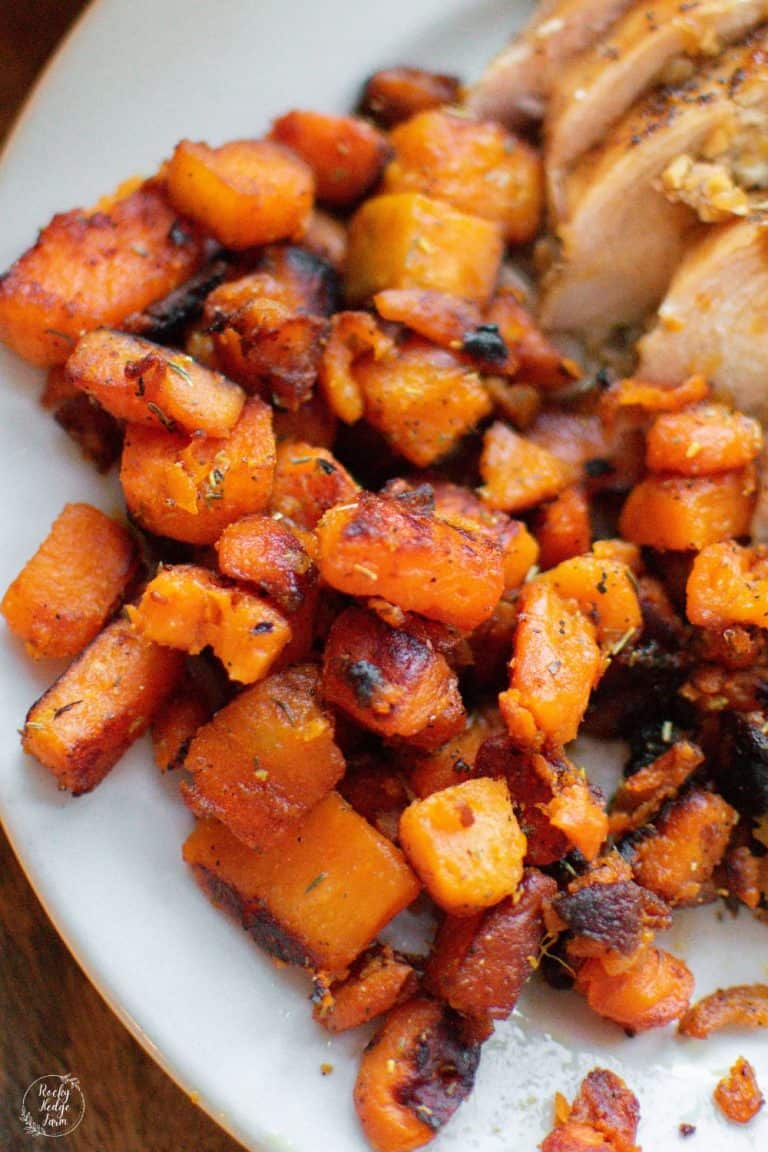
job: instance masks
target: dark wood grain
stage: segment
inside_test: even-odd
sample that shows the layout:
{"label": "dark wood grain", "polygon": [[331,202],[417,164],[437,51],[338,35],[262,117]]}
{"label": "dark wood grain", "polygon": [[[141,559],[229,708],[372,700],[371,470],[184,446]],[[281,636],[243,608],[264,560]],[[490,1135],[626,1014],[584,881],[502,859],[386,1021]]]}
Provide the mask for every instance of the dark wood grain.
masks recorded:
{"label": "dark wood grain", "polygon": [[[4,1152],[23,1152],[48,1146],[48,1141],[25,1133],[18,1117],[24,1090],[39,1076],[67,1071],[78,1076],[86,1099],[86,1114],[79,1128],[55,1145],[67,1152],[237,1152],[240,1147],[207,1118],[142,1051],[92,988],[55,933],[15,859],[5,836],[0,832],[0,1149]],[[81,0],[0,0],[0,141],[6,135],[17,110],[46,59],[84,4]]]}

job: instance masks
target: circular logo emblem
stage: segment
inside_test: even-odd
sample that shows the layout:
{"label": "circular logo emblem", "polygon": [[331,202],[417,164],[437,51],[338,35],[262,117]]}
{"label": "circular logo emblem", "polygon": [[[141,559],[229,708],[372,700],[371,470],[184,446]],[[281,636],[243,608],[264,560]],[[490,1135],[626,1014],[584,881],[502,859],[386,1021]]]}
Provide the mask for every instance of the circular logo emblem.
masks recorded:
{"label": "circular logo emblem", "polygon": [[20,1110],[20,1119],[26,1132],[31,1135],[55,1138],[68,1135],[75,1130],[82,1121],[85,1111],[85,1099],[76,1076],[67,1073],[63,1075],[52,1074],[39,1077],[25,1091]]}

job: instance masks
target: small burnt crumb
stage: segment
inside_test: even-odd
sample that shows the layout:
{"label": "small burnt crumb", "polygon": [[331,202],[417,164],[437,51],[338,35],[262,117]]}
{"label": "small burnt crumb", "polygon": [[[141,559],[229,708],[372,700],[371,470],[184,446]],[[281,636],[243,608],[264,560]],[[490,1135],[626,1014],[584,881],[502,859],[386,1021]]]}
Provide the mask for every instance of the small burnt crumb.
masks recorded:
{"label": "small burnt crumb", "polygon": [[168,239],[170,243],[177,247],[182,247],[190,242],[190,237],[188,233],[177,219],[171,226],[168,233]]}
{"label": "small burnt crumb", "polygon": [[468,773],[472,771],[471,767],[463,758],[459,757],[454,762],[453,767],[453,771],[457,773]]}
{"label": "small burnt crumb", "polygon": [[508,353],[507,347],[496,324],[480,324],[475,329],[464,334],[462,342],[462,349],[469,355],[484,361],[495,363],[500,363],[506,360]]}
{"label": "small burnt crumb", "polygon": [[326,475],[333,475],[337,470],[334,464],[318,456],[315,461],[316,467]]}
{"label": "small burnt crumb", "polygon": [[263,621],[251,628],[251,634],[255,635],[268,634],[274,630],[275,625],[271,622]]}
{"label": "small burnt crumb", "polygon": [[587,476],[593,479],[603,477],[613,473],[615,469],[614,465],[607,459],[598,457],[587,460],[584,465]]}
{"label": "small burnt crumb", "polygon": [[358,660],[348,664],[345,669],[345,677],[352,686],[358,703],[364,707],[369,706],[376,692],[385,686],[387,682],[379,667],[367,660]]}
{"label": "small burnt crumb", "polygon": [[407,505],[411,511],[427,514],[434,513],[435,505],[434,490],[431,484],[425,483],[415,488],[406,490],[396,494],[395,498],[399,503]]}
{"label": "small burnt crumb", "polygon": [[679,1124],[679,1133],[682,1138],[687,1138],[693,1136],[696,1132],[696,1126],[686,1122],[684,1122]]}

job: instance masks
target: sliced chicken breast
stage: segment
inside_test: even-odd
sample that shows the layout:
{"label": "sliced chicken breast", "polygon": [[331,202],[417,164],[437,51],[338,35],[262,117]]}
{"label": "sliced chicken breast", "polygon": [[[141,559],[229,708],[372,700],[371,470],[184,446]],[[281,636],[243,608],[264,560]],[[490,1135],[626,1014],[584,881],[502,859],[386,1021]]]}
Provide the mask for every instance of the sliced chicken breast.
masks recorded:
{"label": "sliced chicken breast", "polygon": [[676,273],[661,306],[655,326],[639,343],[639,376],[655,380],[678,381],[693,373],[703,373],[718,389],[729,394],[737,408],[763,419],[768,418],[768,223],[747,221],[711,228],[705,238],[692,248]]}
{"label": "sliced chicken breast", "polygon": [[[604,143],[583,157],[564,185],[560,218],[554,223],[560,251],[544,279],[540,317],[546,329],[604,336],[612,326],[638,324],[659,303],[687,246],[702,232],[701,219],[722,219],[730,204],[734,212],[745,210],[743,189],[728,184],[741,176],[752,178],[757,170],[754,141],[768,141],[768,31],[762,29],[745,44],[730,49],[680,88],[659,90],[644,99],[610,131]],[[714,181],[711,170],[723,171],[723,180]],[[695,182],[703,168],[708,178]],[[742,173],[741,157],[750,157]]]}
{"label": "sliced chicken breast", "polygon": [[717,55],[725,45],[739,40],[768,17],[768,0],[656,0],[652,4],[640,0],[602,37],[564,69],[553,89],[546,120],[546,160],[549,183],[556,201],[565,171],[579,156],[601,140],[607,130],[647,89],[662,83],[675,82],[689,65],[686,58]]}
{"label": "sliced chicken breast", "polygon": [[546,0],[538,5],[530,22],[488,66],[480,80],[468,90],[464,103],[479,117],[498,120],[513,128],[528,120],[541,120],[553,85],[564,65],[596,40],[629,5],[630,0]]}

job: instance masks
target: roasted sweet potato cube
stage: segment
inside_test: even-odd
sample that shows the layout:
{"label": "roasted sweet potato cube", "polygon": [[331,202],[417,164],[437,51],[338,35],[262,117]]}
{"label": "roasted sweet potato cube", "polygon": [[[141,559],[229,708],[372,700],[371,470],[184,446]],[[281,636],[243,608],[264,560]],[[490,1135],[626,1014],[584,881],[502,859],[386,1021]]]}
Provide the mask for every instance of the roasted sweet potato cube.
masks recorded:
{"label": "roasted sweet potato cube", "polygon": [[318,200],[334,207],[348,207],[363,197],[378,180],[391,150],[386,137],[369,123],[355,116],[334,116],[313,111],[293,110],[274,121],[269,137],[294,151],[309,165],[314,175]]}
{"label": "roasted sweet potato cube", "polygon": [[699,550],[711,544],[748,534],[756,499],[756,483],[753,468],[746,468],[710,476],[688,477],[664,473],[651,474],[631,491],[622,511],[619,523],[622,535],[633,542],[660,550],[684,551],[692,549]]}
{"label": "roasted sweet potato cube", "polygon": [[287,441],[279,445],[271,505],[272,511],[286,517],[302,528],[314,530],[326,510],[354,499],[360,488],[330,451],[304,442]]}
{"label": "roasted sweet potato cube", "polygon": [[312,665],[296,666],[274,675],[239,694],[194,735],[183,764],[192,775],[191,781],[181,787],[185,800],[199,816],[217,818],[249,846],[260,850],[270,847],[332,789],[344,772],[344,757],[335,742],[333,719],[318,705],[318,670]]}
{"label": "roasted sweet potato cube", "polygon": [[561,597],[552,585],[538,579],[523,586],[518,603],[518,619],[513,658],[510,664],[510,690],[499,697],[500,706],[512,735],[525,744],[535,744],[537,730],[558,744],[566,744],[575,737],[588,704],[591,691],[601,676],[603,664],[593,624],[574,603]]}
{"label": "roasted sweet potato cube", "polygon": [[501,549],[484,535],[470,533],[436,517],[408,506],[407,500],[385,498],[364,492],[356,499],[328,511],[318,525],[319,553],[318,566],[323,577],[331,586],[350,595],[381,597],[404,609],[470,632],[490,617],[502,593],[504,581]]}
{"label": "roasted sweet potato cube", "polygon": [[480,1044],[467,1041],[458,1016],[445,1006],[425,997],[415,997],[391,1011],[363,1053],[354,1093],[355,1105],[366,1139],[375,1152],[410,1152],[430,1142],[471,1091],[480,1055]]}
{"label": "roasted sweet potato cube", "polygon": [[501,287],[493,299],[485,317],[486,323],[495,326],[507,349],[509,357],[517,366],[517,370],[521,378],[542,391],[559,389],[572,383],[579,375],[578,367],[561,353],[542,332],[530,312],[519,300],[514,288]]}
{"label": "roasted sweet potato cube", "polygon": [[80,503],[66,505],[53,524],[49,534],[5,592],[0,607],[9,628],[24,641],[28,654],[34,658],[72,658],[94,638],[108,618],[120,604],[126,589],[139,566],[136,544],[126,529],[94,507]]}
{"label": "roasted sweet potato cube", "polygon": [[197,270],[204,248],[197,230],[178,218],[159,184],[148,182],[104,210],[91,213],[76,210],[55,216],[35,242],[0,281],[0,339],[33,364],[46,365],[64,363],[81,333],[105,325],[119,325],[124,318],[168,294]]}
{"label": "roasted sweet potato cube", "polygon": [[726,851],[731,833],[738,819],[738,813],[718,794],[694,789],[667,807],[656,822],[654,832],[636,845],[633,861],[633,871],[638,882],[660,896],[672,906],[694,905],[708,894],[707,885]]}
{"label": "roasted sweet potato cube", "polygon": [[389,948],[378,947],[361,956],[345,980],[335,983],[326,988],[316,987],[313,1012],[314,1019],[333,1034],[360,1026],[387,1012],[401,1001],[410,997],[416,991],[417,977],[413,967]]}
{"label": "roasted sweet potato cube", "polygon": [[301,159],[274,142],[255,140],[234,140],[217,148],[183,139],[176,147],[166,172],[169,197],[176,208],[197,222],[227,247],[238,249],[253,247],[300,236],[313,206],[314,184],[311,170]]}
{"label": "roasted sweet potato cube", "polygon": [[274,847],[259,853],[247,847],[223,825],[213,820],[201,820],[184,845],[184,858],[194,868],[202,887],[218,902],[239,914],[246,928],[263,948],[282,960],[341,976],[388,922],[416,898],[420,885],[398,849],[351,809],[335,792],[328,794],[297,827],[289,831]]}
{"label": "roasted sweet potato cube", "polygon": [[449,453],[491,410],[491,401],[476,371],[451,352],[438,348],[415,336],[390,355],[376,359],[371,357],[358,361],[354,368],[354,378],[362,394],[366,419],[382,432],[395,451],[417,466],[426,467]]}
{"label": "roasted sweet potato cube", "polygon": [[513,244],[526,244],[537,232],[542,211],[543,183],[541,159],[533,147],[508,132],[499,123],[477,121],[448,108],[421,112],[396,128],[390,135],[396,154],[384,173],[383,189],[390,193],[419,192],[447,202],[457,209],[496,222],[502,226],[506,240]]}
{"label": "roasted sweet potato cube", "polygon": [[400,825],[400,840],[407,857],[438,905],[454,915],[467,916],[495,904],[516,892],[523,873],[526,839],[516,822],[506,781],[479,777],[448,788],[412,803],[402,815]]}
{"label": "roasted sweet potato cube", "polygon": [[118,618],[106,627],[30,709],[22,733],[22,746],[54,774],[60,787],[78,795],[89,791],[99,783],[134,741],[146,730],[158,708],[173,690],[183,670],[183,659],[180,654],[137,636],[126,619]]}
{"label": "roasted sweet potato cube", "polygon": [[541,507],[534,523],[534,532],[540,550],[539,563],[543,570],[553,568],[564,561],[588,552],[591,544],[591,529],[589,505],[586,495],[581,487],[575,486],[564,489],[552,502]]}
{"label": "roasted sweet potato cube", "polygon": [[746,548],[731,540],[709,545],[702,549],[695,558],[686,586],[686,613],[691,623],[707,628],[721,628],[736,624],[751,624],[764,628],[768,627],[768,554],[764,547]]}
{"label": "roasted sweet potato cube", "polygon": [[727,1075],[719,1080],[713,1093],[714,1099],[720,1110],[726,1118],[734,1123],[747,1124],[757,1115],[765,1102],[756,1078],[755,1072],[750,1063],[743,1058],[738,1058]]}
{"label": "roasted sweet potato cube", "polygon": [[401,66],[382,70],[375,73],[367,80],[360,100],[360,111],[388,129],[421,111],[457,102],[460,94],[460,82],[456,76],[437,73],[417,68]]}
{"label": "roasted sweet potato cube", "polygon": [[424,747],[438,747],[464,726],[464,711],[455,675],[443,656],[432,647],[407,631],[390,627],[379,616],[354,606],[346,610],[335,620],[326,640],[323,671],[323,694],[328,701],[342,709],[362,726],[389,738],[398,737]]}
{"label": "roasted sweet potato cube", "polygon": [[333,317],[329,336],[323,352],[319,373],[319,383],[328,404],[336,415],[347,424],[353,424],[363,416],[365,404],[363,393],[354,371],[355,361],[368,356],[378,360],[392,351],[393,343],[384,333],[369,313],[360,311],[342,311]]}
{"label": "roasted sweet potato cube", "polygon": [[646,443],[646,464],[650,470],[676,473],[688,476],[703,476],[745,467],[760,455],[763,443],[762,429],[757,421],[739,412],[734,412],[721,404],[707,404],[675,413],[666,413],[657,417],[648,432]]}
{"label": "roasted sweet potato cube", "polygon": [[81,337],[67,364],[67,376],[75,386],[94,398],[107,411],[119,419],[155,428],[178,429],[191,433],[198,432],[210,437],[224,437],[231,432],[240,417],[246,399],[242,389],[219,373],[207,369],[188,356],[162,347],[142,338],[102,328]]}
{"label": "roasted sweet potato cube", "polygon": [[486,708],[468,714],[463,730],[445,744],[431,752],[421,751],[408,752],[403,758],[409,771],[409,785],[416,797],[423,798],[455,784],[474,777],[476,760],[479,749],[490,735],[502,729],[503,723],[497,710]]}
{"label": "roasted sweet potato cube", "polygon": [[577,971],[576,986],[585,996],[590,1007],[599,1015],[611,1020],[634,1033],[664,1026],[683,1015],[689,1004],[694,984],[693,976],[683,961],[668,952],[649,946],[638,950],[627,964],[615,971],[606,966],[601,958],[588,959]]}
{"label": "roasted sweet potato cube", "polygon": [[542,1152],[589,1152],[593,1149],[601,1149],[605,1152],[642,1152],[635,1142],[640,1118],[640,1108],[637,1098],[620,1077],[607,1069],[593,1068],[583,1081],[571,1108],[558,1093],[556,1100],[556,1126],[540,1146]]}
{"label": "roasted sweet potato cube", "polygon": [[335,414],[327,405],[322,395],[316,390],[312,396],[295,410],[281,409],[277,408],[273,409],[273,419],[275,436],[278,443],[289,441],[308,443],[318,448],[330,449],[335,441],[337,430],[337,420]]}
{"label": "roasted sweet potato cube", "polygon": [[563,599],[576,601],[586,616],[594,623],[597,641],[605,648],[610,649],[620,641],[639,631],[642,625],[642,616],[634,576],[625,564],[588,555],[582,555],[564,561],[539,577],[540,583],[551,585]]}
{"label": "roasted sweet potato cube", "polygon": [[470,917],[447,916],[439,929],[424,975],[427,989],[473,1022],[475,1032],[480,1039],[492,1031],[493,1021],[506,1018],[512,1012],[524,984],[535,969],[545,931],[543,905],[557,894],[556,882],[535,869],[528,868],[524,872],[518,895],[506,898],[492,908]]}
{"label": "roasted sweet potato cube", "polygon": [[496,421],[485,433],[483,450],[480,462],[480,471],[484,484],[479,493],[491,507],[511,513],[523,511],[556,496],[571,483],[573,476],[571,468],[547,450],[522,437],[507,425]]}
{"label": "roasted sweet potato cube", "polygon": [[303,546],[299,537],[284,523],[267,516],[257,516],[245,518],[228,526],[217,541],[216,550],[221,572],[233,580],[254,584],[263,595],[276,601],[282,610],[289,613],[297,611],[301,606],[309,589],[314,583],[316,572],[311,558]]}
{"label": "roasted sweet potato cube", "polygon": [[152,722],[151,731],[155,763],[162,773],[181,766],[190,743],[196,733],[210,718],[211,711],[208,701],[198,687],[188,678],[184,678],[177,691],[172,694],[157,711]]}
{"label": "roasted sweet potato cube", "polygon": [[195,654],[210,645],[233,679],[245,683],[251,683],[265,676],[291,638],[291,630],[285,618],[267,602],[201,567],[192,564],[163,567],[146,588],[138,604],[127,609],[132,625],[140,635],[161,644]]}
{"label": "roasted sweet potato cube", "polygon": [[129,426],[123,452],[120,477],[127,506],[132,516],[146,529],[154,534],[194,544],[213,544],[228,524],[250,514],[263,511],[270,500],[275,464],[275,446],[270,408],[255,396],[246,402],[238,423],[226,439],[191,437],[160,429]]}
{"label": "roasted sweet potato cube", "polygon": [[416,193],[399,193],[370,198],[356,212],[349,225],[345,279],[347,300],[353,305],[365,303],[378,292],[391,288],[424,288],[447,292],[483,304],[490,298],[496,281],[503,249],[502,231],[498,224],[458,211],[444,202]]}

